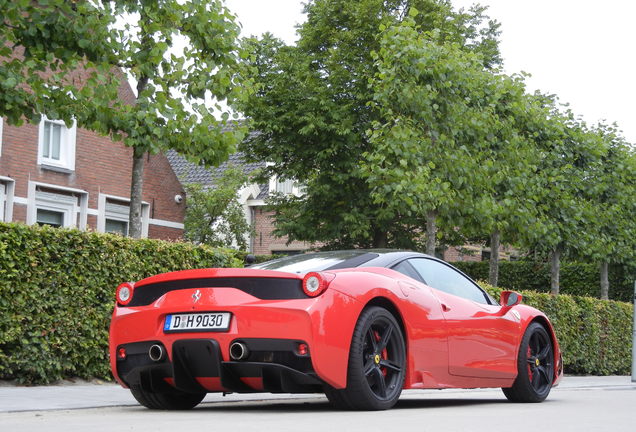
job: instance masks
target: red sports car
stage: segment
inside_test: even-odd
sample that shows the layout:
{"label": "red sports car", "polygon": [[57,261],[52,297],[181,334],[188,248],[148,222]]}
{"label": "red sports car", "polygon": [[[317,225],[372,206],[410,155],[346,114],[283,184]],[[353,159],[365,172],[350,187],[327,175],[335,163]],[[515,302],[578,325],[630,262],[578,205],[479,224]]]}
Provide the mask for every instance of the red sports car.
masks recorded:
{"label": "red sports car", "polygon": [[464,274],[441,260],[415,252],[379,250],[352,250],[290,256],[246,268],[186,270],[154,276],[135,283],[123,283],[118,287],[110,331],[110,352],[112,372],[119,383],[130,390],[139,403],[152,409],[189,409],[199,404],[207,392],[325,393],[333,404],[348,409],[374,410],[391,408],[397,401],[403,389],[425,389],[501,387],[507,399],[517,402],[542,402],[562,376],[561,352],[552,326],[543,312],[521,304],[520,294],[504,291],[499,303]]}

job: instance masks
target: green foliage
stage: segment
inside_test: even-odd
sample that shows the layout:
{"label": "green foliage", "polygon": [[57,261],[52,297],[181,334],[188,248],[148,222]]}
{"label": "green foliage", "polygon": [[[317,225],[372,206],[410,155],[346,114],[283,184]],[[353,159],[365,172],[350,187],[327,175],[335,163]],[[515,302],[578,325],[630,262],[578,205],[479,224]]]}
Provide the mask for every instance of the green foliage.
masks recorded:
{"label": "green foliage", "polygon": [[239,249],[247,249],[246,235],[252,230],[245,218],[245,214],[242,206],[238,200],[237,192],[247,183],[248,177],[238,168],[230,167],[224,173],[222,177],[218,179],[214,186],[207,188],[199,184],[186,185],[187,201],[185,220],[185,231],[184,235],[187,240],[208,245],[212,247],[232,247],[233,245]]}
{"label": "green foliage", "polygon": [[185,243],[173,243],[156,240],[135,240],[114,235],[2,223],[0,227],[0,379],[14,379],[21,383],[46,383],[70,377],[109,379],[108,346],[108,328],[114,303],[115,288],[123,281],[135,281],[158,273],[176,270],[209,267],[241,267],[242,263],[234,257],[233,252]]}
{"label": "green foliage", "polygon": [[[615,301],[601,300],[588,297],[564,295],[555,296],[548,294],[529,291],[520,291],[523,296],[523,303],[537,308],[544,312],[554,326],[563,354],[565,372],[575,374],[606,375],[626,375],[630,373],[631,367],[633,304]],[[499,299],[499,289],[482,282],[481,285],[492,295]]]}
{"label": "green foliage", "polygon": [[[548,263],[527,261],[505,261],[500,263],[499,284],[507,289],[542,292],[550,292],[550,269]],[[598,266],[593,264],[577,262],[564,262],[561,267],[561,293],[576,296],[598,297],[600,280]],[[636,269],[623,265],[611,265],[609,269],[610,291],[610,299],[630,302],[633,297],[634,277]],[[483,262],[453,262],[454,266],[458,268],[475,280],[488,280],[489,263]]]}
{"label": "green foliage", "polygon": [[[68,124],[83,111],[83,101],[94,100],[96,104],[105,102],[104,96],[116,97],[117,80],[121,77],[110,74],[111,64],[115,60],[103,42],[111,37],[108,25],[113,23],[111,16],[102,14],[92,2],[70,2],[66,0],[31,1],[27,0],[0,0],[0,15],[4,24],[0,27],[0,116],[5,117],[10,124],[22,124],[25,120],[37,122],[43,112],[51,118],[64,119]],[[82,88],[75,86],[73,72],[79,67],[85,67],[88,71],[87,85]]]}
{"label": "green foliage", "polygon": [[305,186],[305,195],[276,202],[277,233],[288,235],[290,239],[326,243],[328,247],[381,246],[414,247],[413,236],[424,221],[387,211],[373,200],[370,187],[361,168],[364,161],[363,153],[370,150],[371,145],[367,133],[382,115],[373,103],[374,91],[368,84],[378,71],[371,53],[380,48],[379,30],[403,21],[415,8],[418,12],[413,18],[423,31],[437,31],[437,40],[455,43],[468,52],[480,52],[485,65],[498,63],[497,24],[488,20],[482,8],[454,12],[448,0],[359,0],[317,0],[307,4],[308,19],[299,29],[300,38],[296,46],[285,46],[270,36],[246,42],[246,49],[254,54],[248,60],[245,74],[257,84],[257,91],[240,106],[258,133],[248,138],[244,148],[250,157],[274,162],[267,173],[295,179]]}

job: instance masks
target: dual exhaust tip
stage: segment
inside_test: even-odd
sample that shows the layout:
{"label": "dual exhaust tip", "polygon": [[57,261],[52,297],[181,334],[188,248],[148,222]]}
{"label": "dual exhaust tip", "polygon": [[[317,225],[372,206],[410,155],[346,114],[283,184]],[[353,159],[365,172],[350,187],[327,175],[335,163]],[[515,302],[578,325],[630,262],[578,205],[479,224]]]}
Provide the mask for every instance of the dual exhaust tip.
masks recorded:
{"label": "dual exhaust tip", "polygon": [[[235,361],[239,361],[244,360],[249,356],[249,350],[246,345],[242,342],[235,342],[230,345],[230,358]],[[158,344],[154,344],[149,348],[148,355],[151,360],[155,362],[159,362],[165,359],[165,351],[163,347]]]}

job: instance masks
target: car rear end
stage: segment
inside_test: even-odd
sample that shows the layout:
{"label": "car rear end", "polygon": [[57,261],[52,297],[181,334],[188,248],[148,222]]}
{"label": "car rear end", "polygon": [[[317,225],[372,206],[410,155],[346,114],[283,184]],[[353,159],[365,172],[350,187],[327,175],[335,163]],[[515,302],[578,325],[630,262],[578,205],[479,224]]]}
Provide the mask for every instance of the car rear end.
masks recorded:
{"label": "car rear end", "polygon": [[242,269],[206,269],[165,274],[146,279],[134,284],[122,284],[118,290],[118,300],[113,313],[110,331],[111,368],[116,379],[125,387],[139,387],[149,392],[160,392],[168,386],[187,392],[322,392],[323,384],[342,385],[346,375],[346,362],[349,339],[342,334],[325,333],[325,326],[320,324],[325,315],[337,312],[331,306],[351,301],[338,291],[326,289],[332,275],[320,273],[303,275],[266,270]]}

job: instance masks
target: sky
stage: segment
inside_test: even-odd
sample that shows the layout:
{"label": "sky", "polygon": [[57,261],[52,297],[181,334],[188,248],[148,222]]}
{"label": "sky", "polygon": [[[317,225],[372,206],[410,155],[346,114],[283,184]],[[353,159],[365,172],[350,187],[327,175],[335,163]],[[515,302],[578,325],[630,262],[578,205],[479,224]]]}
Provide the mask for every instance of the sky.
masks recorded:
{"label": "sky", "polygon": [[[523,71],[532,75],[527,81],[529,91],[539,90],[545,93],[556,94],[563,103],[568,103],[573,112],[592,125],[602,120],[612,123],[616,122],[629,142],[636,143],[636,34],[634,22],[636,15],[636,0],[480,0],[481,5],[490,6],[487,14],[501,24],[500,47],[504,61],[505,72],[511,74]],[[295,26],[303,21],[302,0],[226,0],[226,5],[238,18],[243,27],[242,36],[258,35],[268,31],[290,44],[296,41]],[[451,0],[456,7],[469,7],[475,1],[467,0]]]}

